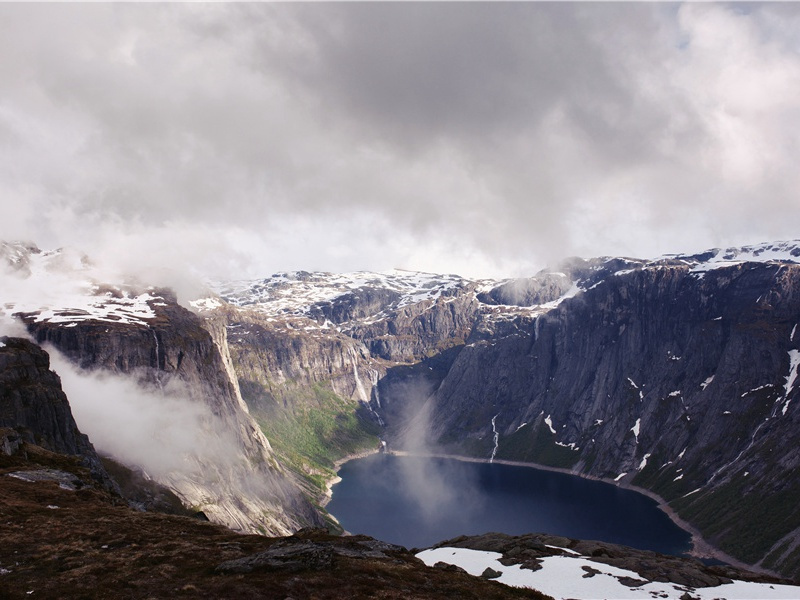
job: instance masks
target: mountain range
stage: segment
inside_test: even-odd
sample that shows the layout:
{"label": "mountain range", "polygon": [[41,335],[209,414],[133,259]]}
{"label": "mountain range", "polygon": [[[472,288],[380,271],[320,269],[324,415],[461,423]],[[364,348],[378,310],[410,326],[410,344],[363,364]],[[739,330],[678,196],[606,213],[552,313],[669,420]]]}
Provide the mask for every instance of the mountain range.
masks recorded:
{"label": "mountain range", "polygon": [[[338,527],[323,507],[339,460],[383,448],[421,453],[437,453],[538,464],[641,489],[658,496],[675,516],[735,562],[794,578],[800,578],[800,439],[797,380],[800,355],[800,242],[780,242],[644,260],[624,257],[574,259],[525,279],[480,280],[396,270],[383,273],[282,272],[259,280],[207,282],[207,292],[188,298],[134,281],[99,280],[88,257],[69,251],[42,251],[32,244],[4,243],[0,249],[7,283],[1,310],[53,356],[77,420],[102,457],[154,486],[128,501],[153,505],[174,493],[186,510],[241,532],[286,536],[304,527]],[[66,449],[41,432],[63,429],[64,411],[38,412],[39,430],[4,411],[0,425],[51,451],[86,455],[75,443]],[[118,425],[102,408],[117,397],[142,403]],[[113,494],[126,492],[97,458],[86,463]],[[168,439],[148,439],[153,423],[167,424]]]}

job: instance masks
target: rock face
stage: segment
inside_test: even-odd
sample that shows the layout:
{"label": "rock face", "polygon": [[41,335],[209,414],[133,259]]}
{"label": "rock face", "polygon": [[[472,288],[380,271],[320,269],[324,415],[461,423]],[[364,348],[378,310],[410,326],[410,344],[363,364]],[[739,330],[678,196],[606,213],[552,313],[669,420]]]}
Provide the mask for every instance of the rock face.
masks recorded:
{"label": "rock face", "polygon": [[31,332],[39,342],[52,344],[84,369],[96,369],[131,376],[152,393],[178,384],[189,400],[209,408],[214,418],[208,436],[234,438],[237,456],[214,459],[197,459],[196,467],[188,472],[176,472],[160,478],[160,482],[174,490],[186,505],[202,511],[213,520],[240,531],[285,534],[304,526],[324,524],[320,514],[305,498],[293,478],[275,460],[268,441],[249,415],[218,346],[226,346],[224,338],[216,343],[200,318],[177,304],[166,292],[153,307],[156,316],[145,324],[111,323],[89,319],[77,322],[68,327],[59,322],[39,321],[32,315],[24,318]]}
{"label": "rock face", "polygon": [[[174,491],[185,505],[195,511],[201,510],[211,519],[241,531],[284,535],[305,526],[319,526],[325,524],[319,510],[306,498],[294,476],[280,465],[263,433],[249,415],[232,369],[224,330],[180,306],[170,291],[93,282],[89,260],[76,254],[62,251],[43,252],[31,244],[3,244],[0,251],[10,296],[0,312],[17,316],[40,344],[50,344],[86,373],[101,373],[128,381],[138,394],[164,403],[164,420],[178,401],[193,408],[175,413],[173,419],[191,416],[200,427],[191,432],[196,449],[181,450],[180,456],[163,457],[170,466],[152,474],[153,479]],[[119,462],[139,470],[151,468],[115,455]],[[181,423],[170,423],[181,437]],[[30,291],[46,290],[38,296]],[[144,437],[137,444],[149,444]],[[169,454],[169,443],[162,452]],[[119,399],[109,398],[111,405]]]}
{"label": "rock face", "polygon": [[[800,508],[788,499],[799,497],[800,433],[795,381],[800,353],[796,327],[800,318],[800,267],[793,264],[741,263],[699,273],[686,264],[662,264],[608,277],[535,319],[521,319],[499,336],[471,338],[430,401],[431,438],[452,451],[549,464],[585,474],[631,483],[656,491],[725,550],[749,562],[778,568],[788,558],[790,573],[796,576]],[[496,446],[492,432],[500,432]]]}
{"label": "rock face", "polygon": [[19,450],[21,442],[34,444],[56,453],[79,456],[84,464],[98,481],[108,489],[114,491],[115,486],[106,472],[88,437],[80,432],[74,419],[66,396],[62,390],[59,376],[51,371],[48,353],[26,339],[5,337],[0,337],[0,429],[3,433],[3,453],[10,455]]}

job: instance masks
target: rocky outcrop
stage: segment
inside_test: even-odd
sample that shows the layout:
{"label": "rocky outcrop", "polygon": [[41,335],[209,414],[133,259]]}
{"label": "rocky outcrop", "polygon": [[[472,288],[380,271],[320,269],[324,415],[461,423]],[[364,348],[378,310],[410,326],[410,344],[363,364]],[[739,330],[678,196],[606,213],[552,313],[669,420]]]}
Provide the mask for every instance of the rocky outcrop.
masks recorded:
{"label": "rocky outcrop", "polygon": [[452,296],[440,296],[436,301],[426,300],[401,308],[378,320],[364,324],[355,324],[346,330],[349,335],[365,344],[372,355],[394,362],[414,363],[455,346],[462,345],[473,328],[480,305],[471,289],[467,288]]}
{"label": "rocky outcrop", "polygon": [[56,453],[79,456],[97,480],[111,490],[115,490],[115,486],[104,469],[88,437],[80,432],[72,414],[67,398],[62,389],[58,375],[50,370],[50,363],[48,354],[30,341],[20,338],[0,337],[0,428],[6,432],[3,436],[3,452],[8,455],[21,451],[23,442],[36,445]]}

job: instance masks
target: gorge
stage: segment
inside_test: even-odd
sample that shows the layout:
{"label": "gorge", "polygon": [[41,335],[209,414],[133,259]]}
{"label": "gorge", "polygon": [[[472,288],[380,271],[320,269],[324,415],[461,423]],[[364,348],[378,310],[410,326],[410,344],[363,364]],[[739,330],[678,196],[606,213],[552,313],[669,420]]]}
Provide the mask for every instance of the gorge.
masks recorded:
{"label": "gorge", "polygon": [[[122,378],[142,394],[203,410],[175,413],[195,427],[201,447],[179,461],[189,467],[158,470],[158,463],[137,464],[125,448],[104,448],[81,422],[98,449],[173,491],[184,505],[238,531],[284,536],[306,526],[339,528],[322,506],[340,460],[387,447],[412,453],[438,453],[545,465],[654,492],[709,542],[741,562],[795,578],[800,577],[800,463],[796,381],[800,352],[800,244],[793,241],[645,260],[626,258],[575,259],[526,279],[494,282],[408,272],[336,274],[300,272],[276,274],[263,280],[213,283],[207,295],[180,302],[170,290],[88,280],[86,264],[64,266],[61,252],[44,252],[31,245],[4,243],[2,253],[14,285],[52,280],[56,273],[70,288],[47,303],[5,297],[4,312],[22,322],[33,339],[78,368],[75,399],[67,384],[74,379],[62,374],[67,394],[76,407],[102,377]],[[131,448],[150,443],[134,439]]]}

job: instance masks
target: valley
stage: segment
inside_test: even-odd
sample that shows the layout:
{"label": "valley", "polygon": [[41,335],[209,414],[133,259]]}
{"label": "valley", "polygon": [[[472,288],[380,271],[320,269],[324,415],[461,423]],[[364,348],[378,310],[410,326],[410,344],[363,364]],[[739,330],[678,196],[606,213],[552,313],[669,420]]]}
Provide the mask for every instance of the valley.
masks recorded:
{"label": "valley", "polygon": [[[196,429],[195,449],[180,457],[181,467],[163,468],[164,460],[130,454],[148,441],[134,435],[129,446],[95,442],[98,450],[176,494],[183,505],[239,532],[284,536],[306,527],[342,528],[323,507],[341,461],[385,449],[402,453],[454,455],[477,460],[537,465],[644,490],[662,500],[670,513],[696,530],[695,551],[718,549],[738,564],[796,579],[800,576],[800,448],[796,381],[800,348],[800,245],[790,241],[687,255],[669,255],[650,260],[615,257],[570,260],[527,279],[496,281],[406,272],[336,274],[303,272],[281,273],[256,281],[210,282],[205,295],[179,300],[170,290],[94,281],[85,261],[65,263],[62,253],[4,243],[2,254],[14,283],[3,306],[37,343],[65,358],[63,369],[76,368],[75,376],[61,376],[77,416],[82,396],[107,396],[119,391],[101,387],[105,377],[122,380],[145,395],[178,407],[175,416]],[[43,301],[13,292],[56,280]]]}

